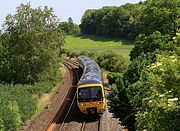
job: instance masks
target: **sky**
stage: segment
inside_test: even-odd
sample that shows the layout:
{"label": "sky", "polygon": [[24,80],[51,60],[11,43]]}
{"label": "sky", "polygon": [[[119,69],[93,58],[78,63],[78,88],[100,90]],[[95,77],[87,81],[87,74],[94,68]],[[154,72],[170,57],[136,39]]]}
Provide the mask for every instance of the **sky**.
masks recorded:
{"label": "sky", "polygon": [[15,14],[16,8],[17,7],[22,3],[26,4],[26,3],[30,2],[33,8],[34,7],[45,6],[52,7],[54,11],[54,14],[59,18],[61,22],[64,21],[68,21],[69,16],[70,17],[72,18],[74,23],[79,24],[82,16],[87,9],[99,9],[103,7],[104,6],[118,6],[122,5],[126,3],[137,3],[141,0],[4,0],[6,1],[2,1],[0,5],[0,25],[2,25],[3,24],[5,20],[5,16],[9,14]]}

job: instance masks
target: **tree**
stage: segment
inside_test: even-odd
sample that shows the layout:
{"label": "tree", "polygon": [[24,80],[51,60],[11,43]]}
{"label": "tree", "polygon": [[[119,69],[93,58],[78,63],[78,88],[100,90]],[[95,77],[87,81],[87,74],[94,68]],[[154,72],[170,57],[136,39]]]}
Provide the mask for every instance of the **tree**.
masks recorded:
{"label": "tree", "polygon": [[124,79],[126,80],[127,84],[128,85],[134,83],[139,80],[140,76],[141,76],[141,72],[147,68],[147,66],[154,62],[155,62],[155,54],[157,53],[150,53],[150,52],[146,54],[142,53],[135,59],[132,62],[129,66],[125,73],[124,74]]}
{"label": "tree", "polygon": [[0,37],[0,82],[3,81],[7,81],[5,82],[10,81],[11,81],[11,75],[10,77],[11,72],[9,68],[10,67],[10,63],[8,62],[7,57],[8,51],[4,46],[8,39],[3,33]]}
{"label": "tree", "polygon": [[80,29],[79,25],[75,24],[74,23],[73,28],[71,32],[73,34],[80,34]]}
{"label": "tree", "polygon": [[67,34],[71,34],[69,33],[70,31],[69,27],[68,22],[62,22],[59,24],[59,28]]}
{"label": "tree", "polygon": [[79,25],[73,23],[73,19],[72,21],[71,16],[68,20],[68,22],[61,22],[58,27],[59,28],[67,34],[79,34],[80,33],[80,29]]}
{"label": "tree", "polygon": [[68,20],[68,24],[70,32],[70,35],[72,30],[73,30],[74,26],[73,21],[71,17],[69,17]]}
{"label": "tree", "polygon": [[96,27],[96,29],[95,34],[99,35],[103,35],[103,26],[102,22],[103,24],[103,19],[107,14],[109,12],[113,9],[111,8],[115,8],[113,7],[106,6],[96,11],[95,20],[94,19],[94,24]]}
{"label": "tree", "polygon": [[126,34],[128,38],[132,39],[133,41],[142,31],[142,24],[140,20],[141,16],[141,14],[143,11],[144,7],[144,3],[134,4],[127,3],[127,4],[121,6],[130,13],[128,14],[130,15],[128,20],[126,20],[126,26],[128,22],[128,26],[125,27],[127,27],[126,30],[128,30],[127,34]]}
{"label": "tree", "polygon": [[149,52],[153,52],[157,50],[166,50],[173,51],[174,49],[174,45],[172,41],[170,41],[170,36],[168,35],[161,35],[161,33],[157,31],[149,35],[141,34],[137,37],[135,42],[135,46],[130,53],[130,59],[132,60],[139,56],[143,51],[145,54]]}
{"label": "tree", "polygon": [[120,17],[117,15],[118,7],[115,8],[115,6],[113,9],[106,14],[103,18],[102,22],[103,28],[103,32],[102,30],[103,34],[104,35],[110,37],[116,37],[117,35],[117,33],[118,27],[116,23],[118,18]]}
{"label": "tree", "polygon": [[140,130],[146,129],[147,130],[171,130],[175,131],[180,129],[179,123],[180,109],[179,103],[180,93],[179,83],[180,75],[179,77],[180,67],[179,58],[174,54],[165,51],[158,55],[156,55],[156,59],[155,63],[152,58],[154,54],[150,55],[150,52],[146,55],[142,54],[132,62],[127,72],[123,76],[122,80],[115,80],[116,83],[113,84],[113,87],[109,94],[110,106],[111,111],[118,117],[119,117],[123,124],[127,125],[128,127],[132,128],[136,125],[135,129]]}
{"label": "tree", "polygon": [[87,10],[86,11],[83,15],[81,19],[81,25],[80,23],[81,32],[85,34],[94,34],[95,32],[95,27],[94,23],[96,11],[95,9],[90,9],[92,10],[89,9]]}
{"label": "tree", "polygon": [[180,11],[180,1],[178,0],[148,0],[143,12],[141,15],[141,20],[143,24],[143,33],[148,34],[150,34],[156,31],[162,32],[160,33],[162,34],[168,34],[172,37],[176,35],[176,32],[180,25],[179,19]]}
{"label": "tree", "polygon": [[[143,88],[131,88],[133,87],[137,87],[132,85],[139,80],[141,76],[141,74],[144,74],[144,70],[146,70],[147,66],[151,64],[154,60],[154,56],[155,57],[153,53],[149,53],[145,54],[143,53],[138,57],[129,65],[128,69],[124,72],[123,76],[116,77],[116,75],[113,80],[116,83],[113,83],[113,87],[110,92],[109,94],[110,106],[111,111],[115,114],[115,116],[119,117],[123,124],[128,127],[129,130],[134,130],[135,126],[135,116],[136,108],[133,107],[139,106],[139,103],[133,101],[136,94],[138,92],[144,91],[145,90],[144,86]],[[138,93],[137,96],[139,95]],[[136,100],[138,99],[137,97]]]}
{"label": "tree", "polygon": [[[147,88],[148,90],[147,91],[142,93],[141,98],[142,105],[136,115],[136,122],[137,130],[141,130],[145,129],[155,131],[170,130],[175,131],[180,130],[180,127],[178,123],[180,122],[180,107],[179,103],[180,95],[180,87],[179,89],[180,81],[180,66],[180,62],[177,55],[173,55],[162,54],[157,56],[157,61],[149,66],[149,71],[145,76],[147,77],[141,76],[140,81],[141,82],[140,86],[136,87],[136,88],[140,87],[141,88]],[[150,93],[145,93],[148,92]]]}
{"label": "tree", "polygon": [[39,7],[33,9],[29,3],[27,4],[22,4],[18,7],[16,12],[14,15],[10,15],[6,16],[6,20],[4,25],[4,34],[7,38],[7,41],[3,45],[7,53],[5,55],[9,64],[9,68],[10,72],[7,75],[11,77],[11,80],[7,82],[22,83],[27,83],[31,82],[32,83],[36,81],[45,80],[52,80],[57,71],[58,59],[58,55],[61,48],[64,42],[64,37],[61,31],[58,27],[59,22],[57,18],[53,13],[53,9],[46,6],[43,9]]}

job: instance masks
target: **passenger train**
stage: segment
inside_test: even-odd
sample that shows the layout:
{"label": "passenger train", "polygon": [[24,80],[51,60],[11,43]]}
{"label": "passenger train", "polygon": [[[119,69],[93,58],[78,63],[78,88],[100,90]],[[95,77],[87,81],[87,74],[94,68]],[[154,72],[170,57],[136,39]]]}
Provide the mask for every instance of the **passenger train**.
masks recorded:
{"label": "passenger train", "polygon": [[89,58],[90,57],[83,56],[79,56],[78,59],[78,61],[81,65],[83,69],[83,73],[77,85],[77,104],[80,111],[81,112],[85,114],[102,114],[105,109],[106,104],[105,93],[105,89],[104,91],[102,76],[101,71],[97,63]]}

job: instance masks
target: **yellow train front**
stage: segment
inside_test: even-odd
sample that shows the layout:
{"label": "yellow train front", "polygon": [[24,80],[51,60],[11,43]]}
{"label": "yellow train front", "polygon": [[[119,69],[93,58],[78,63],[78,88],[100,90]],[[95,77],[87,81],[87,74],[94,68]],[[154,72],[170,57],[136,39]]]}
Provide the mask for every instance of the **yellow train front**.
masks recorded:
{"label": "yellow train front", "polygon": [[77,104],[80,111],[81,112],[85,114],[102,114],[105,109],[106,101],[105,97],[105,93],[103,85],[101,71],[97,63],[89,58],[90,57],[80,56],[77,58],[82,65],[83,71],[83,73],[80,80],[77,85]]}

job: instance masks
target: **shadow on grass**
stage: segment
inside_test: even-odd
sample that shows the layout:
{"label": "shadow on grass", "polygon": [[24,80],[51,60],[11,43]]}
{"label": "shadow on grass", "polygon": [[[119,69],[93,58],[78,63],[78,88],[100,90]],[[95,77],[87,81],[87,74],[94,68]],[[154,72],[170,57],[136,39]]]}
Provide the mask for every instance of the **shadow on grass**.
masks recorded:
{"label": "shadow on grass", "polygon": [[122,42],[122,45],[131,45],[135,43],[131,40],[126,38],[111,38],[102,36],[92,35],[88,34],[90,35],[77,34],[79,35],[70,35],[73,37],[79,37],[81,39],[89,39],[94,41],[107,42],[113,41],[114,42]]}

